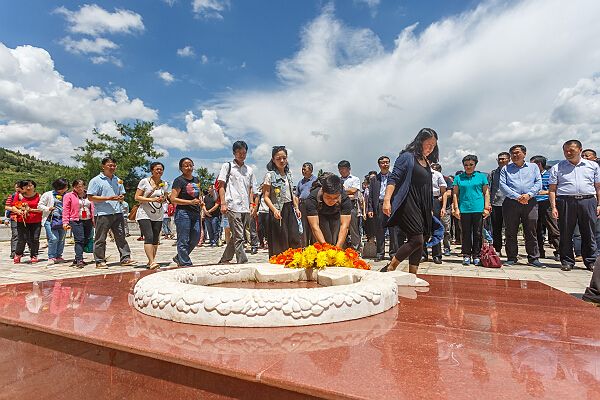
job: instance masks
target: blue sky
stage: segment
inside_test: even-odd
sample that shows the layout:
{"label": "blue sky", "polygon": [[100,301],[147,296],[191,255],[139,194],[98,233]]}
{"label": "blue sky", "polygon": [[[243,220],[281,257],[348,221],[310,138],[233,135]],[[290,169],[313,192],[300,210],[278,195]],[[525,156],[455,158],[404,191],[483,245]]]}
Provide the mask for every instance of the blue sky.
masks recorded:
{"label": "blue sky", "polygon": [[82,143],[94,127],[110,132],[111,120],[153,119],[157,146],[165,152],[169,179],[177,174],[173,166],[181,155],[189,155],[213,171],[230,156],[230,142],[242,137],[252,146],[249,162],[262,169],[270,155],[270,145],[288,144],[293,168],[308,160],[330,171],[342,157],[350,160],[358,176],[376,168],[376,158],[382,154],[395,155],[423,125],[438,130],[443,163],[451,169],[458,169],[461,157],[471,152],[481,157],[483,169],[492,167],[495,154],[519,140],[550,159],[560,157],[559,141],[577,137],[592,146],[598,142],[598,96],[600,60],[593,38],[600,37],[600,29],[591,17],[600,11],[597,1],[578,0],[567,3],[554,0],[502,1],[396,1],[378,0],[316,1],[164,0],[87,2],[7,1],[0,6],[0,98],[0,146],[23,150],[47,159],[69,162],[74,148]]}

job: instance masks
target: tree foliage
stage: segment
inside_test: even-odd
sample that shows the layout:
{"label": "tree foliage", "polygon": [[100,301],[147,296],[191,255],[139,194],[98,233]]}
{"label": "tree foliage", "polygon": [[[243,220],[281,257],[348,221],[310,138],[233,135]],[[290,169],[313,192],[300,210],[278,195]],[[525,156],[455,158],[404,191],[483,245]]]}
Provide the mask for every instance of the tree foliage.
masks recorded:
{"label": "tree foliage", "polygon": [[100,173],[102,158],[109,156],[113,157],[117,163],[116,175],[122,180],[127,191],[126,199],[131,205],[138,182],[149,173],[149,165],[151,161],[164,155],[154,149],[154,139],[150,133],[154,126],[154,122],[136,121],[133,125],[115,122],[116,128],[119,136],[103,133],[94,128],[93,132],[94,138],[85,140],[85,144],[77,149],[77,154],[73,158],[82,164],[83,175],[87,181]]}
{"label": "tree foliage", "polygon": [[205,191],[210,187],[210,185],[214,184],[215,180],[216,177],[214,173],[209,172],[207,168],[205,167],[199,167],[196,171],[199,181],[199,185],[202,190]]}

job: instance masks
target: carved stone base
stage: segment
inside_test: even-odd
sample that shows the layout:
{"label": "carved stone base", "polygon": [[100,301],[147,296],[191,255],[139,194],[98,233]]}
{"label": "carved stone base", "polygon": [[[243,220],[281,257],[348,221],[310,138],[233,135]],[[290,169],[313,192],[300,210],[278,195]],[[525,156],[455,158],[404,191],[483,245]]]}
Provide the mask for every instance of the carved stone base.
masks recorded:
{"label": "carved stone base", "polygon": [[[295,326],[319,324],[352,320],[384,312],[398,303],[397,285],[415,286],[428,284],[414,275],[398,271],[387,273],[348,268],[329,268],[319,271],[315,270],[292,269],[270,264],[234,264],[202,267],[192,267],[154,273],[139,280],[134,289],[133,304],[135,308],[145,314],[174,321],[204,325],[219,326],[260,327]],[[290,282],[314,280],[323,286],[318,288],[282,289],[255,289],[212,287],[207,285],[223,283],[252,281],[261,282]]]}

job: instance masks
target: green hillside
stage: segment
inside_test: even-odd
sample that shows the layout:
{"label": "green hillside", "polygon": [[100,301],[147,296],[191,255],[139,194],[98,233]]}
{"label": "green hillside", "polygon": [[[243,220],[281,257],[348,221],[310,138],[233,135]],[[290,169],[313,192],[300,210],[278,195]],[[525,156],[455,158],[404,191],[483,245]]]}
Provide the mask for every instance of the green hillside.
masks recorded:
{"label": "green hillside", "polygon": [[70,182],[74,179],[81,177],[82,173],[80,169],[38,159],[29,155],[2,148],[0,148],[0,194],[2,202],[2,210],[4,202],[8,195],[13,192],[15,181],[22,179],[33,179],[37,184],[37,191],[40,193],[51,189],[51,182],[56,179],[62,177],[67,178]]}

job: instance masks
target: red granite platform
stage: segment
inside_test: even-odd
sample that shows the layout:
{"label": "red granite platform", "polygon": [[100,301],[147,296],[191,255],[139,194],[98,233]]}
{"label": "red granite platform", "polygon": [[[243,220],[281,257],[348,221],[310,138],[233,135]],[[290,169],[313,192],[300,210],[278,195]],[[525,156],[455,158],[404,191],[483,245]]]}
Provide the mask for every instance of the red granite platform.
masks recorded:
{"label": "red granite platform", "polygon": [[600,399],[600,309],[540,283],[454,277],[422,276],[432,284],[426,294],[403,289],[399,306],[382,314],[360,320],[319,326],[292,328],[218,328],[179,324],[143,315],[130,306],[130,292],[140,273],[124,273],[111,275],[24,284],[0,286],[0,399],[155,399],[203,398],[216,399],[295,399],[316,397],[338,399],[498,399],[545,398]]}

